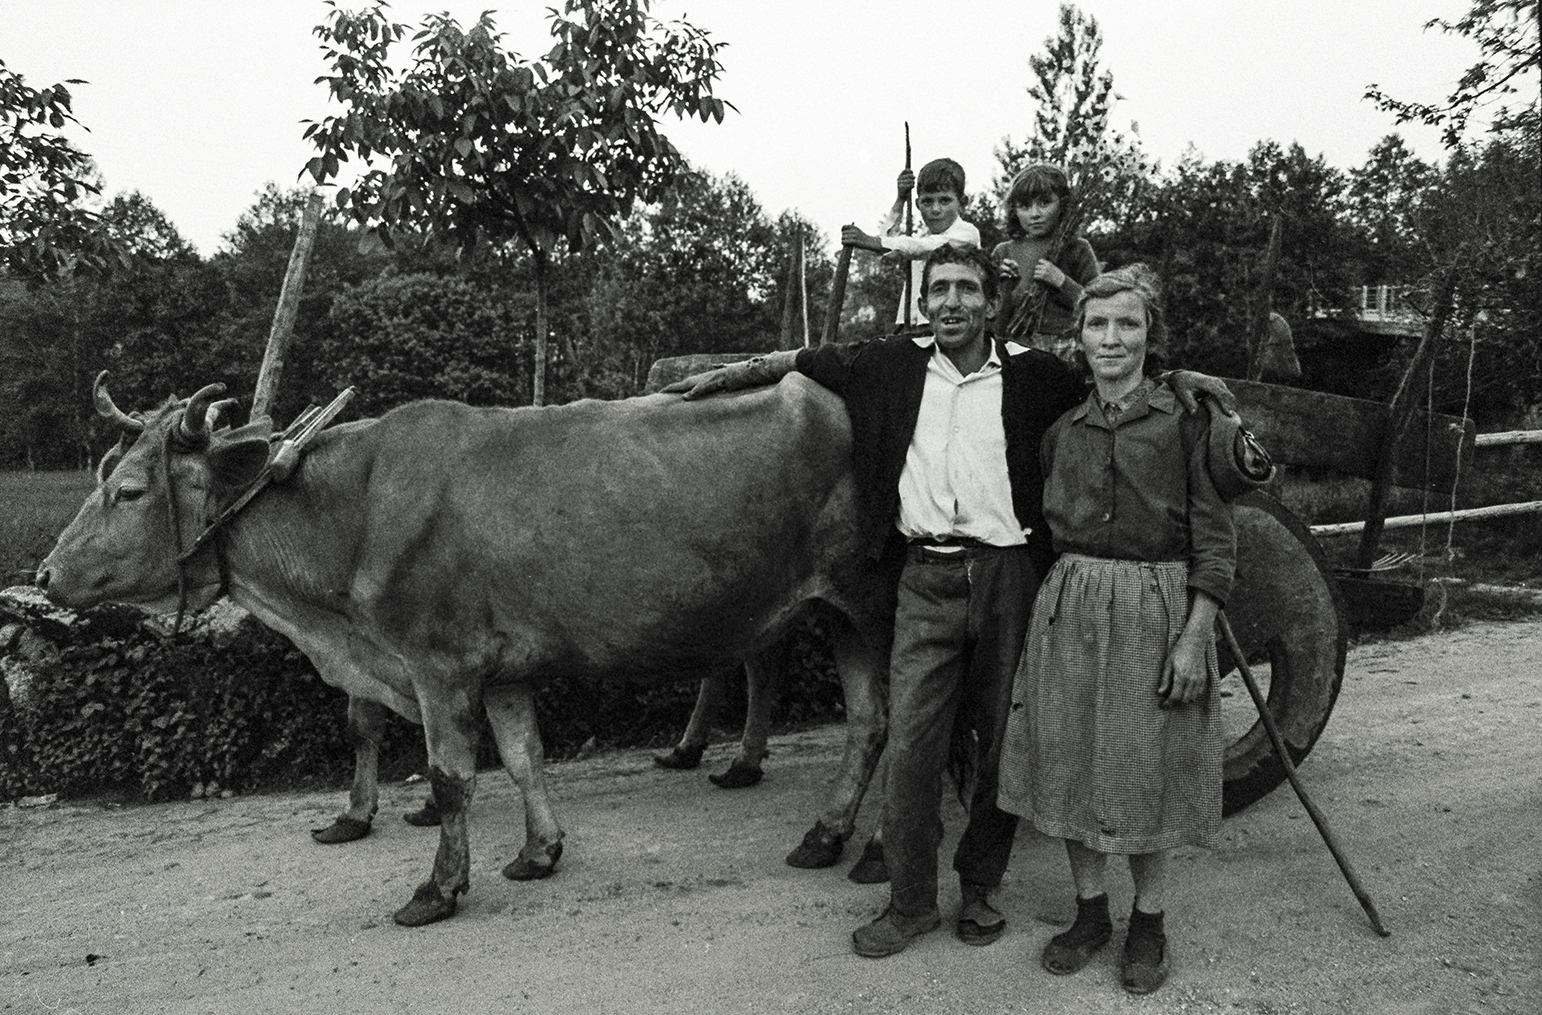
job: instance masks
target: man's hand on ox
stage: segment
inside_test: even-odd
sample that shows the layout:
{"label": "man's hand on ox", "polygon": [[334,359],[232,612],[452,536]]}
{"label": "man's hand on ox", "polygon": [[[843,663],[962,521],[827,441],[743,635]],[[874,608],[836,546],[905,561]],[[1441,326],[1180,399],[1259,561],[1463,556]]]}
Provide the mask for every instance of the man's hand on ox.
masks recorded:
{"label": "man's hand on ox", "polygon": [[720,393],[775,384],[793,369],[797,351],[788,350],[759,356],[743,362],[721,366],[709,371],[691,376],[661,388],[661,394],[683,394],[685,400],[696,400]]}
{"label": "man's hand on ox", "polygon": [[1165,375],[1165,379],[1187,412],[1195,412],[1198,408],[1197,394],[1207,395],[1214,399],[1222,414],[1237,417],[1237,400],[1225,383],[1217,377],[1189,370],[1171,370]]}

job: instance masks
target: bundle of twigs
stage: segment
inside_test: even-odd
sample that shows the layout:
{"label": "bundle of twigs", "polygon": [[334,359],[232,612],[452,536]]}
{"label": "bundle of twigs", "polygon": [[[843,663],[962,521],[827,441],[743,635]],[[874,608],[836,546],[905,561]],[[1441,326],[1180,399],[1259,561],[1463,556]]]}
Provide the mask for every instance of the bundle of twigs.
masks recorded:
{"label": "bundle of twigs", "polygon": [[[1051,235],[1045,259],[1058,266],[1066,246],[1077,236],[1093,211],[1106,214],[1120,202],[1129,200],[1154,168],[1139,147],[1138,139],[1106,131],[1106,119],[1089,124],[1088,136],[1069,148],[1059,158],[1065,167],[1073,198],[1062,210],[1059,222]],[[1008,338],[1021,339],[1034,335],[1051,291],[1049,284],[1035,281],[1032,294],[1019,305],[1008,325]],[[1032,265],[1022,265],[1025,277],[1031,276]]]}

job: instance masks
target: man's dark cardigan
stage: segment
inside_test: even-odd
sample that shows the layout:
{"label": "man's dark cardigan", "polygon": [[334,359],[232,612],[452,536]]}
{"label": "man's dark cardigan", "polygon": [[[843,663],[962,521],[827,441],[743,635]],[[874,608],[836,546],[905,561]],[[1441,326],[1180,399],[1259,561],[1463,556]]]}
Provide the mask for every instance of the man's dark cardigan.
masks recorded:
{"label": "man's dark cardigan", "polygon": [[[935,347],[929,340],[924,346],[905,336],[871,341],[826,345],[799,351],[796,369],[844,398],[853,431],[853,461],[865,542],[872,557],[878,558],[895,529],[899,505],[899,482],[919,414],[928,363]],[[1032,529],[1027,541],[1041,577],[1054,559],[1051,541],[1042,513],[1043,477],[1039,456],[1041,437],[1057,418],[1086,398],[1086,388],[1060,360],[1045,352],[995,342],[1002,365],[1002,409],[1008,473],[1015,514],[1024,528]]]}

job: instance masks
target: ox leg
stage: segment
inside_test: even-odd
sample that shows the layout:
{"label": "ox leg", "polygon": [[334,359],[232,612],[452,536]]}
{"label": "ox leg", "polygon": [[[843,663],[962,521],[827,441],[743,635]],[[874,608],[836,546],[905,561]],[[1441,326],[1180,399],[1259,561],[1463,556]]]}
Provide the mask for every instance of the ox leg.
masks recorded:
{"label": "ox leg", "polygon": [[525,807],[527,839],[518,856],[503,869],[504,876],[514,880],[536,880],[551,876],[563,852],[563,832],[552,808],[544,773],[542,743],[535,714],[532,689],[523,683],[489,690],[484,694],[484,703],[506,770],[522,793]]}
{"label": "ox leg", "polygon": [[745,788],[758,784],[763,778],[762,761],[768,754],[767,745],[772,716],[778,696],[781,671],[781,654],[772,649],[755,653],[744,662],[747,690],[747,708],[740,753],[723,773],[708,776],[714,784],[725,789]]}
{"label": "ox leg", "polygon": [[693,770],[698,767],[708,742],[711,728],[719,713],[726,694],[728,673],[715,673],[700,681],[697,699],[686,729],[679,743],[669,753],[655,755],[653,761],[660,767],[673,770]]}
{"label": "ox leg", "polygon": [[887,660],[844,620],[831,626],[832,647],[841,680],[847,715],[847,741],[825,811],[786,860],[789,865],[806,869],[835,865],[854,829],[857,812],[887,739]]}
{"label": "ox leg", "polygon": [[429,765],[428,776],[433,796],[441,815],[440,840],[430,879],[418,888],[409,903],[393,915],[396,923],[406,926],[417,926],[445,919],[455,913],[458,895],[469,889],[470,856],[467,818],[476,783],[475,759],[478,723],[468,695],[458,691],[439,701],[420,697]]}
{"label": "ox leg", "polygon": [[371,700],[350,696],[347,708],[347,737],[355,753],[355,767],[348,808],[336,818],[331,825],[310,831],[314,840],[323,844],[338,844],[357,840],[369,834],[378,805],[378,750],[387,720],[387,710],[385,706]]}

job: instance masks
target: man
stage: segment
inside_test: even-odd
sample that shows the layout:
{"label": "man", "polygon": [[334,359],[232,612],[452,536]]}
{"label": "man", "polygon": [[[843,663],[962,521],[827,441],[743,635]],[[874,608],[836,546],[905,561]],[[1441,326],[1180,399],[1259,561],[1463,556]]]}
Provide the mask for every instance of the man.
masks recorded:
{"label": "man", "polygon": [[1017,818],[996,808],[997,774],[1006,710],[1034,596],[1054,554],[1041,513],[1043,481],[1038,454],[1041,435],[1062,413],[1083,401],[1085,390],[1066,365],[1047,353],[993,340],[986,328],[1000,308],[997,274],[987,255],[976,249],[943,244],[931,253],[923,267],[921,297],[935,333],[775,353],[670,386],[690,398],[776,381],[794,368],[844,397],[853,430],[853,465],[865,542],[873,559],[899,540],[904,554],[890,667],[890,767],[884,817],[884,850],[891,877],[891,901],[881,917],[853,933],[854,951],[878,958],[902,951],[915,936],[939,927],[937,860],[941,778],[956,717],[979,737],[978,771],[968,823],[954,857],[963,895],[956,934],[968,944],[987,945],[1001,937],[1006,921],[988,900],[1008,865]]}

